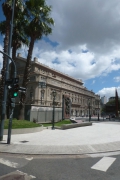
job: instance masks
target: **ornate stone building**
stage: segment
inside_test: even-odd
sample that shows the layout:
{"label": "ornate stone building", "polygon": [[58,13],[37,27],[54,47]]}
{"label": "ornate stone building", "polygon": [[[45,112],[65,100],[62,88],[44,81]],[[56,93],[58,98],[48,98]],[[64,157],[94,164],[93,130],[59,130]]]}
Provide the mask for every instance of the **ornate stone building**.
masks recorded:
{"label": "ornate stone building", "polygon": [[[55,101],[56,103],[56,107],[62,107],[62,99],[63,95],[67,95],[70,97],[71,101],[71,115],[81,116],[85,116],[89,114],[89,107],[91,115],[97,115],[100,109],[100,96],[95,94],[94,92],[89,90],[85,87],[83,85],[83,81],[79,79],[75,79],[67,75],[53,69],[38,62],[37,58],[35,58],[32,62],[30,78],[28,85],[27,93],[26,104],[30,104],[36,106],[42,106],[51,107],[52,105],[53,98],[51,94],[54,89],[57,93]],[[21,54],[18,53],[18,55],[16,58],[17,73],[20,79],[20,85],[22,82],[23,74],[26,61],[26,59],[21,57]],[[47,87],[41,88],[41,82],[45,82],[46,86]],[[89,105],[88,103],[89,100]]]}

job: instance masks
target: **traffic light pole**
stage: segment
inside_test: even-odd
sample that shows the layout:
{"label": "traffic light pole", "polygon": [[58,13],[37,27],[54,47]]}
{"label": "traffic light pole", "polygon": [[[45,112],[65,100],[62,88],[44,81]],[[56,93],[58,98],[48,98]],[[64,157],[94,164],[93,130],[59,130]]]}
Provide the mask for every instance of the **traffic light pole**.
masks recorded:
{"label": "traffic light pole", "polygon": [[[10,32],[9,45],[8,50],[8,54],[4,53],[1,51],[0,52],[1,53],[7,56],[8,57],[7,60],[6,71],[5,76],[5,80],[9,78],[9,59],[10,59],[13,61],[11,58],[10,55],[11,46],[12,40],[13,24],[14,12],[15,0],[12,0],[12,12],[11,23]],[[5,118],[6,108],[7,92],[7,85],[4,86],[3,98],[1,111],[2,111],[1,115],[0,130],[0,141],[4,140],[3,139],[4,122]],[[16,69],[15,63],[12,64],[14,64],[14,69]],[[16,77],[16,76],[14,73],[14,77]],[[15,73],[15,71],[13,72]]]}
{"label": "traffic light pole", "polygon": [[12,122],[13,114],[14,108],[12,108],[11,113],[9,119],[8,133],[7,145],[8,143],[9,145],[11,140],[11,136]]}
{"label": "traffic light pole", "polygon": [[[4,140],[3,139],[4,124],[6,110],[6,106],[7,94],[7,85],[5,85],[4,90],[3,100],[2,103],[2,107],[1,111],[2,111],[1,117],[0,130],[0,141]],[[14,78],[16,78],[16,67],[15,63],[11,57],[7,54],[1,51],[0,52],[1,53],[8,57],[12,62],[14,66]],[[7,81],[8,76],[8,72],[6,69],[6,77],[5,77]]]}

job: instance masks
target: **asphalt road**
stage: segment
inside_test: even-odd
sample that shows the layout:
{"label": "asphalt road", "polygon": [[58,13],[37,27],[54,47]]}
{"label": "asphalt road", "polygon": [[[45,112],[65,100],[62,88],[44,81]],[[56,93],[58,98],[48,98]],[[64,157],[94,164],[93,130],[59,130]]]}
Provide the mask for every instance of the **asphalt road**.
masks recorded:
{"label": "asphalt road", "polygon": [[[0,156],[0,180],[13,180],[13,177],[20,180],[26,180],[30,179],[41,180],[102,180],[119,180],[120,178],[120,155],[107,154],[109,155],[107,156],[101,155],[101,157],[91,157],[88,155],[83,155],[85,156],[79,155],[35,155],[31,156],[25,155],[14,155],[1,153]],[[2,176],[6,176],[6,178],[4,177]]]}

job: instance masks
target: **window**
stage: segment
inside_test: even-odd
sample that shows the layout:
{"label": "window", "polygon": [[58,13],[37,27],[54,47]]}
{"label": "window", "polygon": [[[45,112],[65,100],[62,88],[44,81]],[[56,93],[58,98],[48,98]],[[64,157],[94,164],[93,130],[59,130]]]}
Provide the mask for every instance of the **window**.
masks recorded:
{"label": "window", "polygon": [[60,101],[60,94],[58,94],[58,101]]}
{"label": "window", "polygon": [[56,75],[55,74],[51,74],[53,75],[51,76],[56,78]]}
{"label": "window", "polygon": [[30,82],[31,81],[35,80],[35,76],[31,76],[30,78]]}
{"label": "window", "polygon": [[41,96],[43,100],[44,98],[44,93],[45,92],[41,91]]}
{"label": "window", "polygon": [[49,95],[49,88],[48,90],[48,97]]}
{"label": "window", "polygon": [[52,96],[52,91],[50,95],[51,97],[51,101],[53,99]]}

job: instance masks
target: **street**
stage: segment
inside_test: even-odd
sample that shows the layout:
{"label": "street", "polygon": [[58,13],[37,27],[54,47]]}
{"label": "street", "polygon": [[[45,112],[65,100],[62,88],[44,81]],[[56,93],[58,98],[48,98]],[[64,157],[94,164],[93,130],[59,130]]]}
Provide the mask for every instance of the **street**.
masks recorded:
{"label": "street", "polygon": [[[92,157],[92,155],[20,155],[0,153],[0,180],[4,179],[5,180],[13,180],[9,178],[11,177],[15,177],[16,172],[17,173],[19,174],[19,180],[24,180],[23,176],[26,176],[26,179],[47,180],[102,180],[119,180],[120,178],[120,157],[119,153],[116,155],[112,153],[107,156],[101,155],[101,157],[97,157],[98,155],[97,154]],[[3,175],[8,175],[8,177],[4,178],[1,176],[5,176]],[[10,173],[12,173],[12,176],[10,176]]]}

